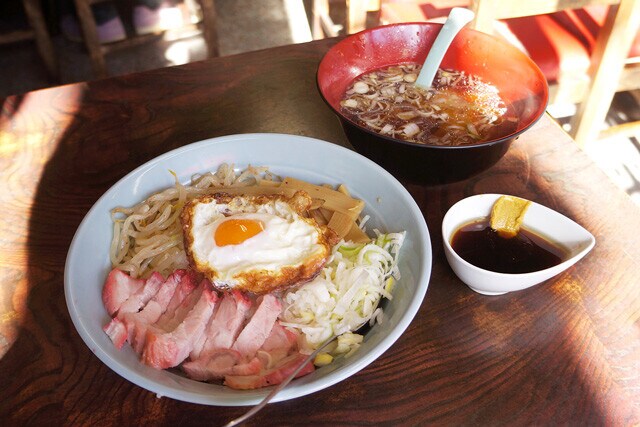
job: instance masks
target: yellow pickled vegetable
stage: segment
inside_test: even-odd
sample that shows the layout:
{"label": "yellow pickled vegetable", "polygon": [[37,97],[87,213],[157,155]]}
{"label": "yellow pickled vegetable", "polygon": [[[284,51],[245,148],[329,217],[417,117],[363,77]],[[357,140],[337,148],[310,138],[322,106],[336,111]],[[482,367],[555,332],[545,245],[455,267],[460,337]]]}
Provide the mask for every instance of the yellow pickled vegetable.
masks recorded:
{"label": "yellow pickled vegetable", "polygon": [[524,216],[531,202],[527,200],[512,196],[501,196],[494,204],[491,212],[490,223],[491,228],[497,232],[501,237],[510,238],[517,235],[523,222]]}
{"label": "yellow pickled vegetable", "polygon": [[324,366],[329,364],[333,361],[333,357],[330,354],[322,352],[317,354],[313,362],[315,366],[319,367]]}

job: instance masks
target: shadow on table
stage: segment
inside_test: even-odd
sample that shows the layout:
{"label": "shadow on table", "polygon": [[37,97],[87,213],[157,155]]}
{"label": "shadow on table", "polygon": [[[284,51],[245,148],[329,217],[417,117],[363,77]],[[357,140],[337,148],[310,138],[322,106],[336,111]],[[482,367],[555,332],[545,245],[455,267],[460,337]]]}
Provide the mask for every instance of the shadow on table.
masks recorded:
{"label": "shadow on table", "polygon": [[[51,120],[52,127],[37,125],[51,133],[36,146],[29,146],[27,134],[23,136],[25,164],[42,162],[42,167],[23,183],[27,192],[34,190],[33,203],[23,210],[29,215],[26,242],[26,278],[16,278],[25,285],[10,295],[17,312],[24,313],[15,341],[0,362],[0,377],[5,379],[1,412],[19,423],[100,424],[142,416],[153,423],[178,423],[186,411],[191,412],[190,419],[214,419],[221,410],[230,418],[244,411],[189,404],[156,396],[124,380],[101,363],[83,343],[70,320],[64,297],[63,277],[66,254],[77,227],[93,203],[120,178],[139,165],[161,153],[193,141],[199,130],[181,133],[171,128],[180,121],[153,117],[156,128],[137,133],[141,118],[159,113],[151,104],[136,107],[100,92],[106,98],[85,103],[84,94],[77,94],[77,108],[71,111],[60,100],[64,90],[41,93],[37,102],[44,102],[60,117],[32,114],[20,107],[21,125],[28,129],[28,120]],[[396,375],[409,386],[399,407],[376,408],[376,422],[392,422],[400,409],[407,415],[403,420],[411,423],[425,420],[438,421],[438,415],[455,419],[457,412],[461,424],[500,419],[517,422],[525,412],[538,409],[541,422],[608,422],[611,409],[605,390],[593,389],[592,375],[608,375],[590,372],[589,360],[583,360],[584,343],[571,336],[575,328],[568,313],[556,313],[551,289],[534,289],[500,299],[489,299],[475,295],[454,278],[439,247],[439,224],[447,208],[464,195],[492,189],[491,173],[510,173],[510,161],[522,168],[512,188],[492,188],[496,191],[514,190],[526,196],[549,184],[545,179],[529,169],[529,160],[517,149],[488,173],[461,183],[429,189],[410,187],[427,216],[435,249],[434,270],[447,281],[431,283],[422,317],[406,333],[419,335],[423,346],[412,353],[391,351],[396,360],[386,357],[385,363],[398,363]],[[294,401],[270,406],[256,419],[264,423],[298,413],[305,417]],[[335,406],[335,414],[326,413],[328,422],[345,411],[362,411],[363,402],[341,393],[328,403]],[[538,291],[551,298],[535,320],[519,317],[514,307],[540,304]],[[377,395],[385,392],[383,385],[367,391],[367,372],[349,380],[349,385]],[[554,375],[573,378],[573,382],[548,389]],[[491,370],[494,380],[488,383],[476,375],[477,369]],[[107,120],[109,116],[123,114],[131,118],[123,127],[123,120]],[[422,375],[413,375],[407,367],[419,362]],[[612,414],[622,417],[629,410],[621,403]],[[455,359],[439,359],[440,350],[456,355]],[[418,396],[430,403],[416,409],[415,405]],[[545,363],[532,370],[534,360],[546,357]],[[560,200],[550,200],[550,204],[569,210]],[[513,399],[504,402],[501,393],[509,391]],[[64,130],[52,124],[65,122]],[[521,388],[514,393],[512,380]],[[416,362],[415,354],[427,354]],[[465,408],[475,408],[473,415],[466,412]],[[330,388],[322,396],[333,396]],[[532,336],[532,341],[524,341],[523,336]],[[441,324],[439,316],[451,323]],[[369,369],[382,369],[377,363]]]}

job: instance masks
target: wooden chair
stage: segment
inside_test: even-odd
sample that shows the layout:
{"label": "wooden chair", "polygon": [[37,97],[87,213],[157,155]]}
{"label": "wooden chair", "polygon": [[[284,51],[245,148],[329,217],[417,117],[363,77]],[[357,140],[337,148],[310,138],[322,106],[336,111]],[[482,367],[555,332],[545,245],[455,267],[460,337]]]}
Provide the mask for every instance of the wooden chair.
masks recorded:
{"label": "wooden chair", "polygon": [[380,24],[386,24],[404,22],[441,21],[448,15],[453,7],[469,7],[469,0],[394,0],[382,0],[380,12]]}
{"label": "wooden chair", "polygon": [[[82,30],[85,46],[88,51],[94,74],[100,78],[108,76],[108,71],[106,66],[105,55],[112,52],[146,43],[157,38],[157,34],[134,35],[133,25],[124,25],[127,32],[127,38],[121,41],[107,44],[101,44],[98,37],[96,22],[91,9],[92,4],[108,1],[115,1],[120,11],[120,15],[123,20],[129,19],[132,15],[133,6],[131,1],[119,2],[115,0],[75,0],[76,9]],[[207,53],[209,57],[215,57],[219,55],[215,22],[216,16],[214,0],[197,0],[201,10],[202,18],[201,27],[207,47]]]}
{"label": "wooden chair", "polygon": [[[627,90],[640,87],[640,63],[629,60],[628,55],[640,25],[640,0],[547,0],[525,1],[497,0],[471,0],[470,8],[476,13],[476,20],[471,24],[473,28],[490,33],[494,33],[496,20],[526,16],[541,15],[568,9],[576,9],[601,4],[609,6],[604,24],[598,33],[590,60],[587,76],[587,86],[575,87],[577,99],[581,100],[576,114],[572,119],[570,133],[579,145],[584,145],[587,141],[598,138],[600,128],[604,122],[610,105],[617,90]],[[626,124],[618,129],[626,134],[640,130],[640,122],[632,124]],[[563,81],[560,75],[557,85],[571,85],[571,81]],[[610,135],[616,132],[616,128],[606,131]]]}
{"label": "wooden chair", "polygon": [[0,44],[5,44],[23,41],[24,40],[35,40],[38,52],[47,70],[50,79],[54,82],[59,82],[59,71],[55,52],[44,16],[42,9],[41,0],[22,0],[23,5],[29,26],[28,29],[14,31],[0,35]]}
{"label": "wooden chair", "polygon": [[[367,27],[368,17],[373,13],[375,14],[379,12],[381,0],[312,0],[312,35],[314,39],[320,39],[326,37],[336,37],[342,32],[346,34],[351,34],[363,30]],[[331,8],[337,5],[344,10],[344,18],[341,23],[336,24],[331,16]]]}

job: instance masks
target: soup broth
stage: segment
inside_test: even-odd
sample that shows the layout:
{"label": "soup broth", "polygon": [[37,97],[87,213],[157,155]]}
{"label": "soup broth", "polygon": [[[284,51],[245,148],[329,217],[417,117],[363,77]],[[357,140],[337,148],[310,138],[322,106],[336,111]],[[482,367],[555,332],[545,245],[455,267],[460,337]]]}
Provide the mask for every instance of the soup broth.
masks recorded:
{"label": "soup broth", "polygon": [[357,78],[350,86],[341,102],[342,110],[346,117],[363,126],[383,135],[421,144],[454,146],[472,144],[490,140],[514,132],[517,126],[517,117],[500,96],[496,87],[483,81],[479,78],[461,71],[439,69],[429,90],[424,90],[414,85],[421,68],[421,64],[401,64],[373,71]]}
{"label": "soup broth", "polygon": [[490,227],[488,217],[464,225],[455,232],[451,241],[451,246],[458,255],[468,262],[478,267],[495,272],[515,274],[537,271],[552,267],[561,263],[567,258],[567,251],[532,231],[522,228],[515,237],[509,238],[502,237]]}

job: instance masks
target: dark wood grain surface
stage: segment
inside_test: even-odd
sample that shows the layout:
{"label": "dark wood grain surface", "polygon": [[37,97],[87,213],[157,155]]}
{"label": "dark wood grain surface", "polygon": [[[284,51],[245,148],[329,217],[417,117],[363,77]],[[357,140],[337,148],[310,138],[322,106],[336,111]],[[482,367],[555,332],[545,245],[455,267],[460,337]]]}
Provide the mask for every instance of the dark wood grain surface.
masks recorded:
{"label": "dark wood grain surface", "polygon": [[[435,256],[428,294],[411,326],[381,358],[354,376],[328,389],[294,400],[270,405],[248,424],[254,425],[334,424],[338,425],[513,424],[639,424],[640,414],[640,211],[593,163],[548,116],[518,140],[502,160],[485,173],[460,183],[431,187],[406,185],[426,216]],[[316,65],[333,40],[301,44],[98,81],[33,92],[1,101],[0,138],[0,415],[3,425],[219,425],[241,414],[246,409],[202,406],[158,397],[116,375],[93,355],[74,329],[65,305],[63,285],[64,262],[72,237],[83,216],[104,191],[137,166],[173,148],[215,136],[252,132],[278,132],[310,136],[348,146],[337,120],[323,103],[315,87]],[[568,271],[537,287],[498,297],[485,297],[471,291],[454,276],[444,257],[439,226],[447,208],[465,196],[489,192],[514,194],[539,202],[572,218],[596,235],[595,250]]]}

